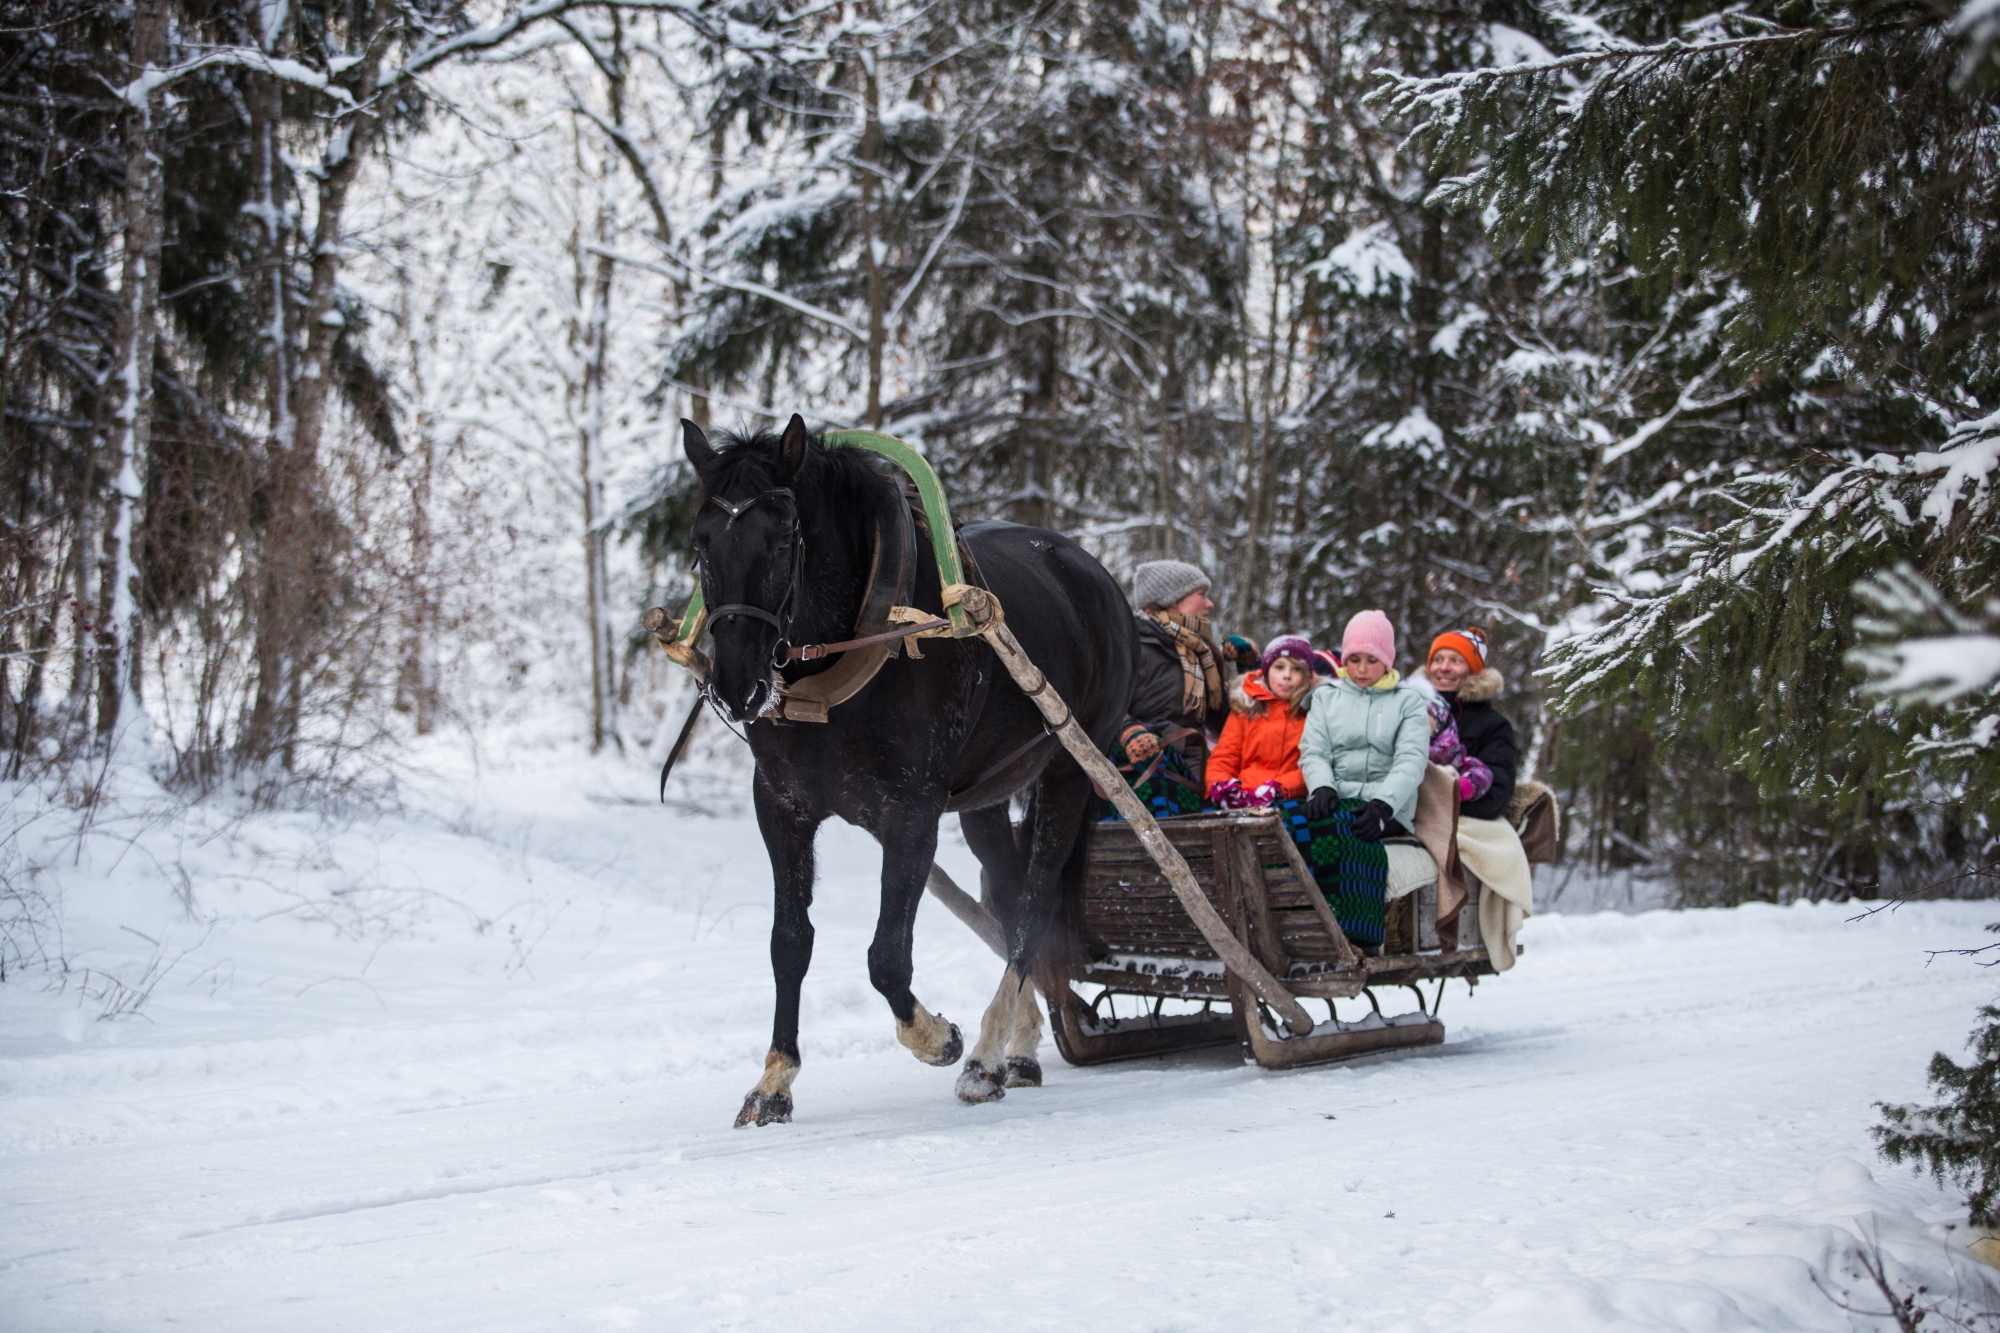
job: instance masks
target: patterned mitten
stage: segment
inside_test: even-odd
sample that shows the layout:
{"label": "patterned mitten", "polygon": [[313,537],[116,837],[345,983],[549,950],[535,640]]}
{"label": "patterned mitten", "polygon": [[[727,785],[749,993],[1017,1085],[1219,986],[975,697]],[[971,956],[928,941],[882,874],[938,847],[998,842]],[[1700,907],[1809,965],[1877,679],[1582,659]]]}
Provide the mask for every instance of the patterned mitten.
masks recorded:
{"label": "patterned mitten", "polygon": [[1159,737],[1142,724],[1134,724],[1121,733],[1120,741],[1128,762],[1144,766],[1160,755],[1162,747]]}
{"label": "patterned mitten", "polygon": [[1285,798],[1282,785],[1277,780],[1269,780],[1250,791],[1244,799],[1243,805],[1253,807],[1273,807]]}

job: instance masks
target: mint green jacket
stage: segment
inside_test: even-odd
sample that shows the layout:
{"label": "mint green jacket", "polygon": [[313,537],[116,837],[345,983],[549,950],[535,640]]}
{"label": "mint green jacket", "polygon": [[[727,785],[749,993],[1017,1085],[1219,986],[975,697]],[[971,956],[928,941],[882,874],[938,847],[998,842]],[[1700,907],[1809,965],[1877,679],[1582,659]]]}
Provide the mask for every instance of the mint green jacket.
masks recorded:
{"label": "mint green jacket", "polygon": [[1314,688],[1300,745],[1300,765],[1309,791],[1332,786],[1342,799],[1383,800],[1403,827],[1413,828],[1417,796],[1428,762],[1430,735],[1429,719],[1423,695],[1392,670],[1365,692],[1342,676]]}

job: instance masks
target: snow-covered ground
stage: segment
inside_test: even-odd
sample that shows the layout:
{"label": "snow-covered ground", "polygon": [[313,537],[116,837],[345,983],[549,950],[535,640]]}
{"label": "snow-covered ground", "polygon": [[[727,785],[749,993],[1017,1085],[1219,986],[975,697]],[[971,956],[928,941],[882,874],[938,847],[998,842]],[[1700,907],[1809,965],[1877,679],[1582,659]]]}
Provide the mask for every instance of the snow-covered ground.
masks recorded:
{"label": "snow-covered ground", "polygon": [[[8,1329],[835,1329],[1835,1329],[1866,1326],[1835,1303],[1881,1308],[1851,1267],[1862,1236],[1877,1236],[1898,1281],[1982,1300],[1987,1271],[1958,1254],[1962,1203],[1871,1153],[1872,1102],[1920,1097],[1931,1050],[1958,1051],[1994,977],[1936,949],[1982,943],[1992,904],[1929,904],[1865,917],[1842,905],[1537,917],[1515,973],[1445,997],[1446,1045],[1421,1053],[1276,1075],[1220,1052],[1075,1070],[1045,1046],[1048,1085],[978,1109],[952,1099],[952,1072],[917,1065],[899,1046],[863,962],[875,908],[873,843],[844,825],[825,831],[795,1124],[731,1129],[769,1036],[768,869],[726,766],[676,779],[677,808],[659,807],[645,765],[549,760],[484,772],[438,759],[391,816],[240,815],[219,801],[184,810],[135,788],[89,831],[17,792],[6,823],[26,822],[0,862],[12,883],[57,897],[66,980],[17,969],[0,988],[0,1325]],[[970,1029],[997,977],[997,961],[934,902],[917,924],[918,996]],[[942,861],[967,884],[975,873],[949,819]]]}

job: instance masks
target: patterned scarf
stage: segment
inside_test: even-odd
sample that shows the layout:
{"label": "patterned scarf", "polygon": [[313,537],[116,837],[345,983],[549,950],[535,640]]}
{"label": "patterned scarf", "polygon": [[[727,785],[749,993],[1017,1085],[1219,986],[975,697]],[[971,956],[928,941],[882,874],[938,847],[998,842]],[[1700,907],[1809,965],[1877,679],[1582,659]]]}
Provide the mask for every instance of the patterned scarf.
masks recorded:
{"label": "patterned scarf", "polygon": [[1149,613],[1154,621],[1163,626],[1173,638],[1183,672],[1183,715],[1191,717],[1202,717],[1223,706],[1226,698],[1219,662],[1220,653],[1213,641],[1208,619],[1188,616],[1168,609]]}

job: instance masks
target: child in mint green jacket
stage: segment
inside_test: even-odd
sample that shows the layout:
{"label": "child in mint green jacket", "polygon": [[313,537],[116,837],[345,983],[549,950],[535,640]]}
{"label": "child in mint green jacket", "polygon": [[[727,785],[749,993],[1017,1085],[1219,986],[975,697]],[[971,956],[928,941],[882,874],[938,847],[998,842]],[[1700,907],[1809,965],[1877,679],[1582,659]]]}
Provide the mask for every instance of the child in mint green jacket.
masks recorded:
{"label": "child in mint green jacket", "polygon": [[1300,746],[1300,764],[1310,795],[1305,805],[1306,818],[1317,822],[1331,816],[1343,800],[1364,802],[1353,821],[1353,836],[1374,843],[1391,834],[1406,836],[1413,825],[1419,788],[1428,764],[1430,729],[1425,699],[1415,688],[1403,685],[1394,667],[1395,631],[1383,611],[1367,609],[1349,620],[1343,638],[1343,668],[1339,676],[1314,689]]}

